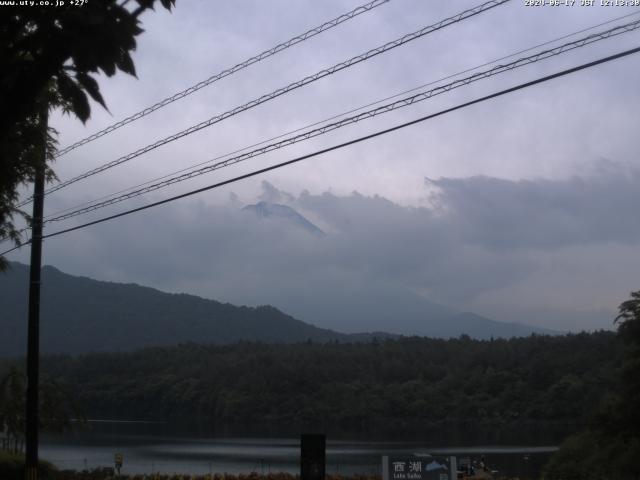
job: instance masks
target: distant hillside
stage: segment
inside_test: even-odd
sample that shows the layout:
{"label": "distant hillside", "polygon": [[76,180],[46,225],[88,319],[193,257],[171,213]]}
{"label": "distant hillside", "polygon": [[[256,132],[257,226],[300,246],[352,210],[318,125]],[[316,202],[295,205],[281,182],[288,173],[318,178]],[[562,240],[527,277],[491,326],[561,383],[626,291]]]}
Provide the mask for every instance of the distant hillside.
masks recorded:
{"label": "distant hillside", "polygon": [[[443,323],[451,328],[454,327],[460,331],[466,333],[473,338],[482,339],[520,337],[531,335],[532,333],[543,335],[557,335],[564,332],[560,332],[511,322],[501,322],[470,312],[463,312],[449,316]],[[438,337],[446,337],[446,335],[438,335]]]}
{"label": "distant hillside", "polygon": [[[130,350],[148,346],[174,345],[184,342],[224,344],[245,340],[268,342],[300,342],[309,339],[318,342],[349,339],[348,335],[318,328],[295,319],[270,306],[253,308],[235,306],[184,294],[171,294],[133,284],[121,284],[68,275],[50,266],[43,267],[41,335],[42,350],[46,353],[62,352],[69,353]],[[28,267],[19,263],[11,263],[11,271],[0,275],[0,332],[0,356],[23,355],[26,342],[26,331],[28,284]]]}
{"label": "distant hillside", "polygon": [[507,338],[517,336],[527,336],[533,333],[554,335],[560,332],[524,324],[497,321],[474,313],[461,311],[449,306],[433,302],[409,290],[392,285],[382,285],[372,282],[368,284],[352,285],[350,289],[340,290],[339,286],[327,285],[321,296],[310,298],[302,298],[298,296],[286,297],[285,293],[275,292],[271,301],[296,317],[304,319],[312,324],[351,333],[361,331],[385,331],[395,334],[425,336],[436,338],[450,338],[466,334],[475,339]]}
{"label": "distant hillside", "polygon": [[[339,296],[334,295],[334,308],[344,306],[341,327],[357,333],[341,333],[333,330],[320,328],[296,319],[271,306],[250,307],[233,305],[186,294],[172,294],[137,285],[101,281],[66,274],[50,266],[44,266],[43,273],[41,323],[41,348],[44,353],[72,353],[124,351],[153,346],[165,346],[188,342],[223,345],[243,340],[273,343],[296,343],[310,339],[315,342],[360,342],[386,338],[398,338],[396,334],[383,332],[395,324],[403,324],[419,335],[440,338],[458,337],[463,334],[479,339],[525,336],[535,333],[556,333],[524,325],[499,322],[471,313],[460,313],[450,308],[429,302],[415,295],[405,295],[399,307],[397,295],[386,291],[376,292],[379,302],[377,315],[387,321],[377,321],[372,313],[368,323],[366,317],[373,307],[368,300],[372,292]],[[0,356],[22,355],[25,349],[28,288],[28,266],[11,262],[11,271],[0,275],[0,328],[3,334],[0,338]],[[331,313],[320,305],[309,320],[318,324]],[[353,302],[359,302],[359,314],[348,315]]]}
{"label": "distant hillside", "polygon": [[[374,275],[365,280],[344,283],[320,282],[311,287],[312,283],[306,284],[307,289],[317,291],[317,295],[292,294],[291,289],[272,289],[263,302],[275,305],[297,318],[318,326],[352,334],[363,331],[382,331],[397,335],[414,335],[441,338],[459,337],[462,333],[478,339],[503,338],[535,334],[559,334],[559,332],[517,323],[500,322],[474,313],[461,311],[453,307],[434,302],[400,285],[389,282],[379,282]],[[279,222],[282,229],[303,230],[321,240],[330,240],[331,234],[327,234],[293,208],[287,205],[262,201],[255,204],[246,206],[241,209],[261,220]]]}

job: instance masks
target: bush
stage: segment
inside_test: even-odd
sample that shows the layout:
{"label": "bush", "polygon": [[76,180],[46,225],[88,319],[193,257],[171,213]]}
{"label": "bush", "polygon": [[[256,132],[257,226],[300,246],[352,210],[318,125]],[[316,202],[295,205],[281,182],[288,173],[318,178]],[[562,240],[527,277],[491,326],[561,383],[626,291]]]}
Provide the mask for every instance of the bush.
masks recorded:
{"label": "bush", "polygon": [[635,480],[640,478],[640,465],[637,461],[640,457],[640,440],[632,438],[626,439],[621,437],[607,438],[590,431],[586,431],[568,438],[544,468],[543,479],[548,480],[598,480],[602,479],[613,480]]}
{"label": "bush", "polygon": [[[5,480],[24,480],[25,476],[24,469],[25,463],[25,459],[24,455],[5,452],[0,451],[0,479]],[[39,464],[39,479],[44,480],[53,480],[57,478],[55,474],[57,472],[54,466],[48,462],[40,461]]]}

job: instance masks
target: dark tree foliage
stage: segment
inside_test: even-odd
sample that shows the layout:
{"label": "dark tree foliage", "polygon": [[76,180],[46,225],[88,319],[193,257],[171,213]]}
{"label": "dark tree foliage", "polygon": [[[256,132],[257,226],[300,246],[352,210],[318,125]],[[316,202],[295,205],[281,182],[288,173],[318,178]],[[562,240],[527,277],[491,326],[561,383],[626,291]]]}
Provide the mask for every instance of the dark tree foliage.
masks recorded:
{"label": "dark tree foliage", "polygon": [[615,320],[618,325],[618,335],[622,342],[621,348],[622,352],[621,367],[615,376],[612,390],[602,401],[584,430],[568,439],[546,467],[546,479],[588,479],[592,478],[623,479],[640,479],[640,404],[640,291],[631,292],[631,298],[620,305],[619,314]]}
{"label": "dark tree foliage", "polygon": [[[142,33],[139,18],[142,13],[154,7],[157,0],[124,0],[119,3],[115,0],[88,1],[80,6],[68,2],[64,7],[40,6],[5,6],[0,17],[0,238],[20,239],[12,219],[17,215],[27,216],[15,207],[18,187],[32,180],[37,167],[42,161],[46,137],[48,142],[47,161],[53,160],[53,130],[46,135],[42,124],[43,112],[53,108],[60,108],[84,122],[91,116],[88,96],[106,108],[106,103],[101,94],[96,77],[100,72],[112,77],[118,70],[135,76],[135,68],[130,54],[136,47],[136,37]],[[171,9],[176,0],[159,0],[163,7]],[[47,178],[53,178],[53,171],[47,167]],[[0,256],[0,271],[7,266]]]}
{"label": "dark tree foliage", "polygon": [[45,357],[43,367],[47,373],[76,394],[88,415],[105,418],[166,419],[186,417],[208,419],[212,422],[269,422],[276,425],[323,423],[346,427],[433,426],[446,423],[502,426],[580,424],[609,388],[618,366],[619,339],[611,332],[560,336],[535,336],[506,340],[478,341],[465,338],[448,340],[417,338],[351,344],[310,342],[291,345],[241,343],[229,346],[207,346],[192,344],[144,349],[136,352]]}
{"label": "dark tree foliage", "polygon": [[619,419],[618,424],[618,433],[626,439],[634,438],[640,442],[640,290],[631,293],[631,299],[622,303],[619,308],[620,313],[616,319],[619,334],[626,346],[626,350],[621,375],[621,381],[618,392],[618,398],[615,417]]}
{"label": "dark tree foliage", "polygon": [[[4,449],[16,453],[20,452],[24,443],[25,434],[26,390],[27,381],[26,374],[21,370],[12,366],[0,379],[0,424],[4,429],[7,436],[4,440],[7,445],[0,445],[0,449]],[[53,380],[45,377],[39,386],[40,393],[39,398],[40,403],[39,412],[40,430],[60,432],[71,429],[73,420],[84,422],[84,415],[73,398]]]}
{"label": "dark tree foliage", "polygon": [[618,323],[618,331],[621,337],[636,351],[632,353],[637,354],[637,350],[640,349],[640,291],[631,292],[631,299],[622,303],[619,308],[619,314],[614,321]]}

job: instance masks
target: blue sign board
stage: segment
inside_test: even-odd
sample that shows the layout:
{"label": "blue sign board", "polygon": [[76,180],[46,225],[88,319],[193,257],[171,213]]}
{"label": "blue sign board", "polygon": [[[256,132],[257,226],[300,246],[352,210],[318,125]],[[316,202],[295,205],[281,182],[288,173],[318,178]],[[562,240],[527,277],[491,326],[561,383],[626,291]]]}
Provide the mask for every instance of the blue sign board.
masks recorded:
{"label": "blue sign board", "polygon": [[422,455],[420,456],[383,456],[382,462],[383,480],[457,480],[457,474],[456,457],[436,457],[428,455]]}

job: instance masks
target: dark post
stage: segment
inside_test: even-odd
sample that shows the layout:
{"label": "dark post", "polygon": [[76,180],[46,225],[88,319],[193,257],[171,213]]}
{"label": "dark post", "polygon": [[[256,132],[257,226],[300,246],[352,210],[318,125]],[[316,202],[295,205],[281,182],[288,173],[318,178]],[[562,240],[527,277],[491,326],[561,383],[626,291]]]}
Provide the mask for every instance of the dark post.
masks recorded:
{"label": "dark post", "polygon": [[37,480],[38,452],[38,433],[39,421],[38,417],[39,357],[39,324],[40,302],[42,231],[46,154],[48,111],[46,105],[41,114],[41,121],[43,128],[43,138],[42,161],[36,168],[34,183],[31,247],[28,321],[27,372],[26,427],[26,480]]}
{"label": "dark post", "polygon": [[326,439],[324,434],[301,434],[301,480],[324,480],[325,476],[326,450]]}

